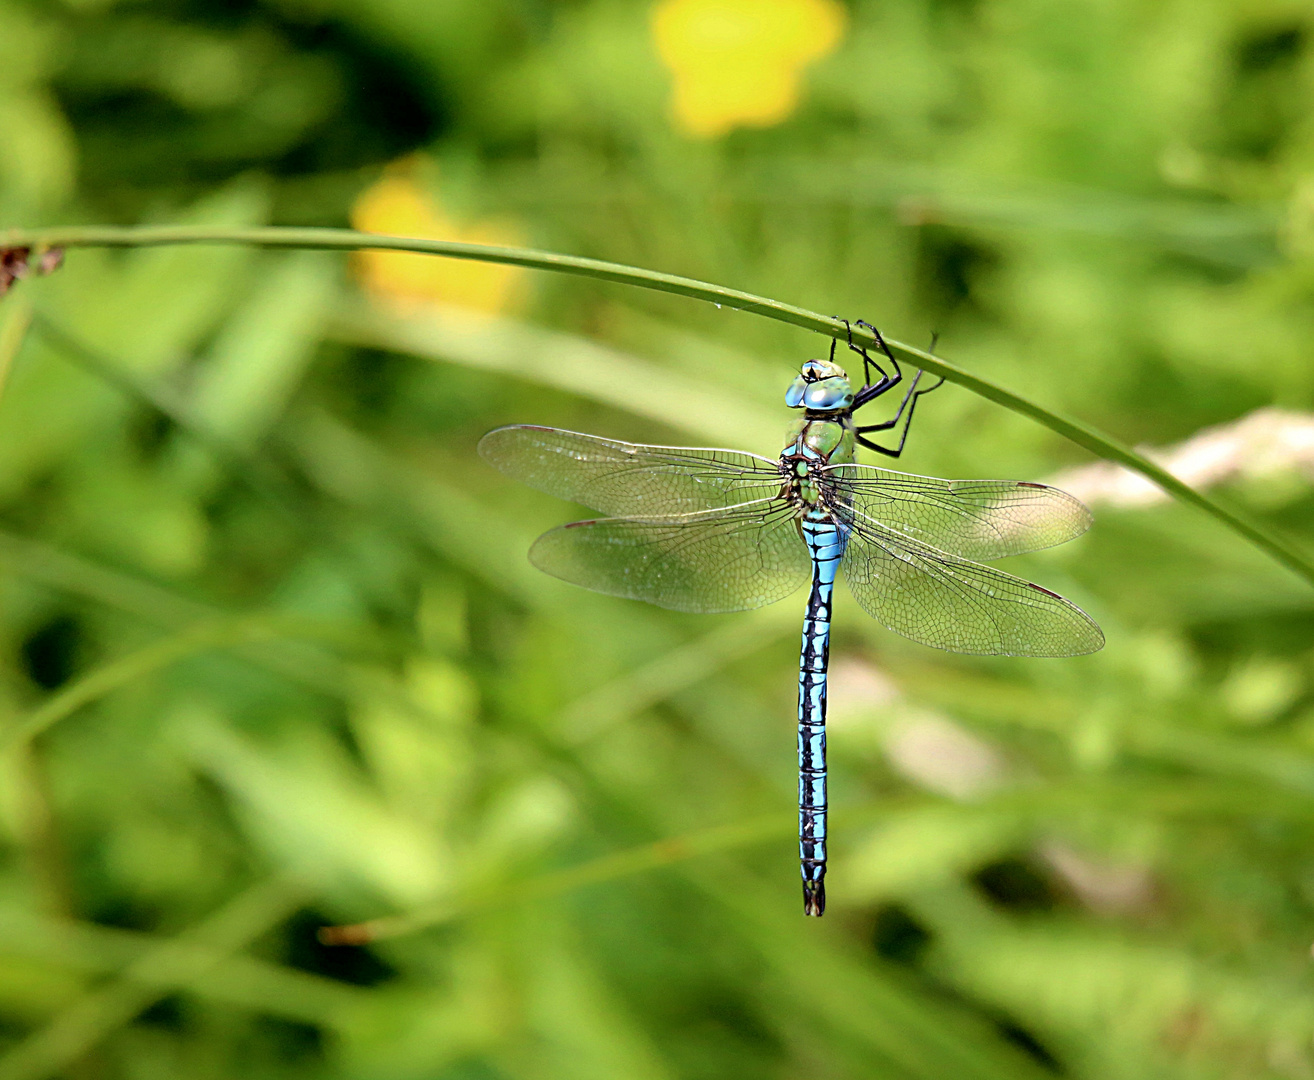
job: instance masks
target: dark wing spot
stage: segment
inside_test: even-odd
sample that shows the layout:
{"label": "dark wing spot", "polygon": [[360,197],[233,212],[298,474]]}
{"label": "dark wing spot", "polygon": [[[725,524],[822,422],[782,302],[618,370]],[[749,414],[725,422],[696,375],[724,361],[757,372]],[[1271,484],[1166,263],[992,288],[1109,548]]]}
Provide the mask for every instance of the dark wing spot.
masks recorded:
{"label": "dark wing spot", "polygon": [[596,524],[600,519],[594,519],[590,520],[586,520],[568,523],[563,526],[565,528],[572,528]]}
{"label": "dark wing spot", "polygon": [[1056,599],[1062,599],[1058,594],[1033,583],[1027,583],[1029,587]]}
{"label": "dark wing spot", "polygon": [[1047,485],[1029,482],[1018,482],[1016,486],[1022,487],[1026,487],[1039,489],[1043,489],[1047,488]]}

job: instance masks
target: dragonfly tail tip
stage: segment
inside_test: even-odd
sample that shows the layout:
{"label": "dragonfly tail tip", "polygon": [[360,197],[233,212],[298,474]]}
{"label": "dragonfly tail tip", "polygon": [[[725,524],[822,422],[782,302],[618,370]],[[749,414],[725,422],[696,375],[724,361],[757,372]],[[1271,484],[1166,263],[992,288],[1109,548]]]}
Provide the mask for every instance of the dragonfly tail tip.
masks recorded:
{"label": "dragonfly tail tip", "polygon": [[824,882],[820,880],[805,880],[803,884],[804,906],[804,915],[820,917],[824,914],[825,906],[825,893]]}

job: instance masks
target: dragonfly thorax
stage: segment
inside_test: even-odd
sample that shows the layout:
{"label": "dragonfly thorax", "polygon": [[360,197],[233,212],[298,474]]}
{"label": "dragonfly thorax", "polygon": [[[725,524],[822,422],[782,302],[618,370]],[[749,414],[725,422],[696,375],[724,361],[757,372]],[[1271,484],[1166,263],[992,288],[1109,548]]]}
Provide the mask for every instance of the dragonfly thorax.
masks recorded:
{"label": "dragonfly thorax", "polygon": [[798,461],[810,462],[819,465],[850,463],[855,461],[855,432],[852,418],[845,413],[838,416],[804,416],[790,433],[789,442],[782,453],[782,460]]}
{"label": "dragonfly thorax", "polygon": [[829,487],[824,467],[834,464],[851,463],[855,460],[855,445],[853,423],[850,416],[844,414],[834,418],[805,417],[797,426],[788,445],[782,451],[780,465],[782,474],[787,477],[791,493],[796,501],[809,507],[815,507],[825,502]]}

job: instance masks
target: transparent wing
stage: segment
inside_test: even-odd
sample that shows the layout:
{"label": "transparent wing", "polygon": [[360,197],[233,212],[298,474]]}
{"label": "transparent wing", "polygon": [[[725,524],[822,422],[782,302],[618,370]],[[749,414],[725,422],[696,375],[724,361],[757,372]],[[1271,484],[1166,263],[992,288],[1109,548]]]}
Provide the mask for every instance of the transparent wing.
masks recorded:
{"label": "transparent wing", "polygon": [[927,645],[960,653],[1030,656],[1072,656],[1097,651],[1105,642],[1099,627],[1079,608],[1050,591],[995,569],[959,558],[890,529],[855,520],[842,564],[850,589],[864,610],[892,631]]}
{"label": "transparent wing", "polygon": [[643,601],[674,610],[704,613],[736,611],[763,606],[787,596],[810,579],[810,558],[798,532],[792,507],[766,500],[725,511],[657,522],[616,519],[576,522],[552,530],[540,537],[530,550],[530,562],[551,575],[598,592]]}
{"label": "transparent wing", "polygon": [[1055,546],[1084,533],[1092,523],[1091,513],[1079,500],[1056,488],[1027,482],[995,480],[946,480],[901,473],[865,465],[847,464],[830,466],[825,472],[835,484],[839,500],[859,521],[883,525],[940,550],[974,560],[989,560]]}
{"label": "transparent wing", "polygon": [[777,463],[755,455],[728,450],[649,446],[622,442],[546,427],[518,425],[491,430],[478,444],[479,454],[500,471],[540,491],[587,506],[608,515],[643,521],[726,508],[779,495],[783,480]]}

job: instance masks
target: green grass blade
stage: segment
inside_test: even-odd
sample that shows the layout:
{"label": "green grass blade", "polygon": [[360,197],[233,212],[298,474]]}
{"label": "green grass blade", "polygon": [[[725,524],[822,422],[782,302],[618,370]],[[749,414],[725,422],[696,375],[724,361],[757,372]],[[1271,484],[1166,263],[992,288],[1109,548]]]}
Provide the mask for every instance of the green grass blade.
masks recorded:
{"label": "green grass blade", "polygon": [[146,675],[193,656],[213,650],[280,638],[308,637],[314,632],[304,620],[279,619],[263,615],[205,622],[100,666],[53,694],[28,714],[20,718],[0,735],[0,753],[23,741],[34,739],[79,709]]}
{"label": "green grass blade", "polygon": [[303,889],[283,879],[273,879],[249,888],[191,930],[142,954],[125,969],[122,976],[84,995],[0,1057],[0,1080],[37,1080],[63,1071],[109,1034],[132,1021],[135,1016],[168,993],[203,977],[212,967],[291,915],[307,899]]}

